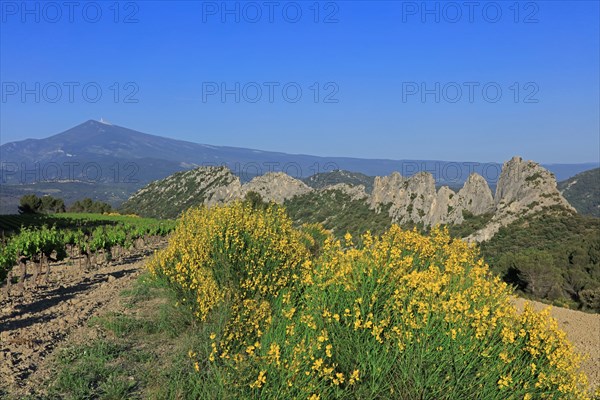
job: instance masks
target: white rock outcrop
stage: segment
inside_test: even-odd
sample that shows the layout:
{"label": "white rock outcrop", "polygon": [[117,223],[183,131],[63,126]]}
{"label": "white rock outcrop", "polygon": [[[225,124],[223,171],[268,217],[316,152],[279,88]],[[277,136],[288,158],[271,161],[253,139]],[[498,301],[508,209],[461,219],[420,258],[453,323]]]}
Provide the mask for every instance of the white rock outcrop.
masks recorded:
{"label": "white rock outcrop", "polygon": [[467,240],[479,242],[491,239],[500,228],[509,224],[519,218],[550,208],[556,208],[573,212],[577,211],[564,199],[557,188],[557,183],[553,174],[533,161],[526,161],[519,157],[514,157],[504,164],[498,182],[494,199],[494,215],[492,219],[485,227],[468,237]]}
{"label": "white rock outcrop", "polygon": [[272,201],[281,205],[286,200],[298,195],[301,195],[312,191],[313,189],[308,186],[303,182],[288,175],[282,172],[272,172],[254,178],[246,184],[242,185],[241,192],[242,198],[250,191],[255,192],[261,195],[264,201]]}

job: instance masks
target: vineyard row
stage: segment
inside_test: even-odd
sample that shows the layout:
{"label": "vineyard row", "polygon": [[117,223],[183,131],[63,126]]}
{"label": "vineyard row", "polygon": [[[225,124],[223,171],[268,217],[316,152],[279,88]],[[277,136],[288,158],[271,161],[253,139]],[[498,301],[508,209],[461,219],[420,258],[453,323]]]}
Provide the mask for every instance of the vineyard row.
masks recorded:
{"label": "vineyard row", "polygon": [[58,262],[63,260],[68,256],[73,257],[76,249],[80,258],[84,258],[86,267],[90,267],[92,257],[96,258],[99,253],[104,253],[106,258],[122,255],[122,249],[132,249],[139,240],[146,243],[153,238],[166,236],[174,227],[174,223],[166,221],[155,221],[141,220],[137,222],[130,222],[98,226],[92,228],[64,229],[57,229],[56,226],[49,227],[45,225],[41,227],[23,227],[19,233],[2,241],[0,251],[0,282],[6,281],[5,293],[9,296],[13,279],[14,267],[18,266],[19,275],[18,282],[19,292],[23,294],[28,262],[34,265],[33,284],[37,285],[39,277],[45,265],[46,269],[45,279],[47,283],[50,267],[48,262]]}

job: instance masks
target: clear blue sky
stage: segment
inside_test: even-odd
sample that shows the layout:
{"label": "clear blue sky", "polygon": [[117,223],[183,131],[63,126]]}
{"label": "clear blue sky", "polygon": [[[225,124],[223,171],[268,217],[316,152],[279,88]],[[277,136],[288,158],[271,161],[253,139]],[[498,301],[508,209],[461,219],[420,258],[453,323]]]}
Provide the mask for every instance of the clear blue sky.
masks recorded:
{"label": "clear blue sky", "polygon": [[[307,154],[372,158],[503,161],[516,154],[545,163],[599,161],[599,97],[599,2],[534,2],[481,2],[472,11],[460,2],[431,2],[426,5],[432,14],[421,8],[421,2],[320,2],[318,15],[313,2],[280,2],[271,9],[263,3],[228,2],[232,14],[224,13],[220,2],[120,2],[81,3],[76,9],[54,9],[41,2],[27,2],[28,13],[19,2],[1,1],[0,69],[2,85],[0,133],[2,143],[29,138],[41,138],[60,132],[86,120],[105,118],[112,123],[145,132],[196,142]],[[235,103],[235,94],[210,94],[223,83],[232,90],[239,81],[239,103]],[[292,103],[297,87],[303,91],[299,101]],[[103,95],[92,104],[97,86]],[[422,85],[433,92],[421,97]],[[74,81],[72,102],[69,96],[69,84]],[[81,89],[89,82],[87,99]],[[269,98],[269,84],[273,89],[273,102]],[[124,102],[127,95],[138,103]],[[503,96],[495,101],[498,87]],[[287,84],[287,99],[281,89]],[[31,92],[22,97],[23,87]],[[255,87],[263,88],[259,98]]]}

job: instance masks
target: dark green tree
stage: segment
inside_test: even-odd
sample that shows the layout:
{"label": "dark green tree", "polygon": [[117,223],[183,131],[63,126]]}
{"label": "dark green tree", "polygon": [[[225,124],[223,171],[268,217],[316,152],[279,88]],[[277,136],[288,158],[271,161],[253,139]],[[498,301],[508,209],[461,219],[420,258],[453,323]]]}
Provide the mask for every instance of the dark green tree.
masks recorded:
{"label": "dark green tree", "polygon": [[18,208],[20,214],[29,214],[36,213],[40,212],[42,205],[42,200],[38,196],[34,194],[25,195],[20,198],[20,204]]}
{"label": "dark green tree", "polygon": [[517,272],[519,279],[525,283],[525,291],[536,297],[543,298],[548,298],[552,297],[556,298],[560,297],[562,279],[559,271],[554,265],[554,260],[551,254],[543,251],[532,249],[527,249],[515,254],[512,259],[513,267]]}
{"label": "dark green tree", "polygon": [[55,198],[46,194],[45,196],[42,196],[41,201],[42,205],[41,206],[41,211],[48,213],[60,213],[65,212],[65,207],[64,200],[59,198]]}
{"label": "dark green tree", "polygon": [[112,207],[108,204],[104,202],[98,201],[94,202],[91,198],[86,198],[84,199],[75,201],[69,208],[69,212],[86,213],[108,213],[112,211]]}
{"label": "dark green tree", "polygon": [[249,191],[245,196],[244,198],[244,202],[249,203],[253,209],[266,209],[268,205],[268,203],[263,200],[262,196],[258,193],[253,191]]}

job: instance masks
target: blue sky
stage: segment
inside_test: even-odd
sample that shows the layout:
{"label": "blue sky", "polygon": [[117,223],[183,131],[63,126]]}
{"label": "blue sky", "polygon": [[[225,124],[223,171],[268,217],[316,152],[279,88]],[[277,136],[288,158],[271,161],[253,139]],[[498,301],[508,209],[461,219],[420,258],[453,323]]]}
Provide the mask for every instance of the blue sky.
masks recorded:
{"label": "blue sky", "polygon": [[461,2],[456,2],[376,2],[290,2],[228,2],[226,11],[220,2],[81,2],[72,11],[58,1],[59,9],[42,2],[0,2],[1,143],[56,134],[86,120],[105,118],[112,123],[149,133],[197,142],[297,153],[368,158],[503,161],[516,154],[545,163],[572,163],[600,160],[599,3],[595,1],[570,2],[480,2],[470,10]]}

